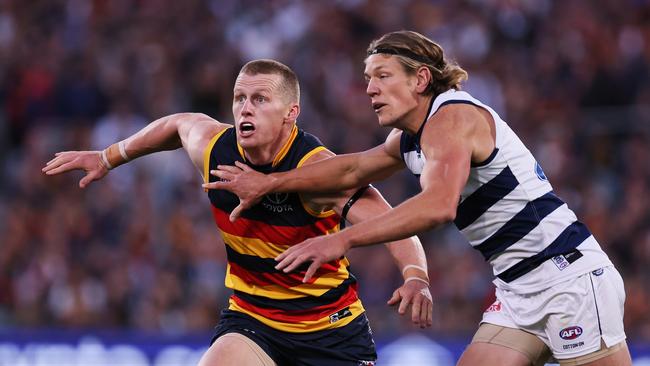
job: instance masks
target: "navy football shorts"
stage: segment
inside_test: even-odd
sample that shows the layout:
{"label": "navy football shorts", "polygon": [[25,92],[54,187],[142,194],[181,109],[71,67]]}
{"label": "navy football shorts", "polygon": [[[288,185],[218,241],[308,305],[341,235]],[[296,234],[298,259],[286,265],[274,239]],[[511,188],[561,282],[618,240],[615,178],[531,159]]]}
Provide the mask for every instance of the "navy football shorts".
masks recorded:
{"label": "navy football shorts", "polygon": [[370,366],[374,365],[377,357],[376,350],[367,318],[365,314],[360,315],[350,323],[339,328],[308,333],[292,333],[276,330],[245,314],[230,310],[223,310],[211,343],[221,336],[228,333],[239,333],[254,341],[274,360],[277,365],[285,366]]}

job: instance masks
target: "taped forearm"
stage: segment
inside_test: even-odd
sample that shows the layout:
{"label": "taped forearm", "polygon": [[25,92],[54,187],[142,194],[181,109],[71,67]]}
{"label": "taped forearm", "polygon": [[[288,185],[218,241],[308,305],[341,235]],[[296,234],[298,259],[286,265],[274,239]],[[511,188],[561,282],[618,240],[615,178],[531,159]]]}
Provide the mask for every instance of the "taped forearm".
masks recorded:
{"label": "taped forearm", "polygon": [[179,126],[179,122],[192,118],[194,114],[190,113],[181,113],[163,117],[154,121],[141,130],[126,139],[113,144],[109,146],[101,152],[101,163],[108,169],[113,169],[128,162],[129,161],[141,156],[159,151],[176,149],[182,147]]}

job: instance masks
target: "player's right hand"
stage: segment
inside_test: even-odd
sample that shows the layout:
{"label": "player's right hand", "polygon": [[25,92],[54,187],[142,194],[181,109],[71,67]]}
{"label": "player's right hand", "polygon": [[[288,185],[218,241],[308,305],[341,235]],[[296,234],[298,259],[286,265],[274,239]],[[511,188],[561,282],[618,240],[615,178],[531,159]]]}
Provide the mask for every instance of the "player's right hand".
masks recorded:
{"label": "player's right hand", "polygon": [[93,181],[103,178],[108,172],[107,167],[101,162],[101,151],[67,151],[55,153],[54,158],[48,162],[41,170],[47,175],[54,175],[74,170],[83,170],[87,173],[79,182],[79,187],[84,188]]}

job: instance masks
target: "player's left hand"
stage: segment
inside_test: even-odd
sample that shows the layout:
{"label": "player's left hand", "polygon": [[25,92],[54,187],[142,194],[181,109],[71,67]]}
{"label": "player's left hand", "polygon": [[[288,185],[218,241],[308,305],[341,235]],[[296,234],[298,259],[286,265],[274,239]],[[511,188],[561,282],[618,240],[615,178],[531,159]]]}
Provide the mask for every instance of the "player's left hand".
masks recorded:
{"label": "player's left hand", "polygon": [[338,234],[332,234],[311,238],[299,244],[292,246],[275,258],[278,263],[275,268],[279,270],[283,270],[286,273],[296,270],[302,264],[306,262],[311,262],[303,279],[303,283],[307,283],[319,268],[323,264],[339,258],[349,249],[349,245],[345,241],[340,239]]}
{"label": "player's left hand", "polygon": [[404,283],[402,286],[395,290],[392,296],[386,304],[393,306],[399,303],[398,313],[403,316],[410,304],[411,307],[411,319],[413,323],[421,328],[431,327],[432,323],[433,304],[431,295],[428,284],[422,281],[417,280],[413,280]]}

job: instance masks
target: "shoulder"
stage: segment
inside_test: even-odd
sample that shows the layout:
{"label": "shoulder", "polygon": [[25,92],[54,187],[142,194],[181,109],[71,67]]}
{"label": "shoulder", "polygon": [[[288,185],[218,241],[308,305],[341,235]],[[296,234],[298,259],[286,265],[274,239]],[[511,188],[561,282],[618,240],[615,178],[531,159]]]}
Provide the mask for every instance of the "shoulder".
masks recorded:
{"label": "shoulder", "polygon": [[449,133],[455,135],[466,135],[472,132],[476,126],[484,117],[480,110],[480,107],[468,102],[461,102],[457,103],[451,103],[443,105],[430,117],[423,131],[423,136],[429,134]]}
{"label": "shoulder", "polygon": [[393,129],[389,134],[386,139],[384,145],[384,149],[388,155],[401,160],[401,149],[400,149],[402,137],[404,134],[402,130],[397,129]]}
{"label": "shoulder", "polygon": [[312,164],[319,161],[335,156],[336,154],[329,150],[325,147],[321,145],[321,146],[316,147],[306,154],[298,164],[297,168],[304,165]]}
{"label": "shoulder", "polygon": [[319,146],[324,146],[324,145],[318,137],[312,134],[301,129],[298,129],[297,141],[298,141],[303,145],[308,148],[318,147]]}

